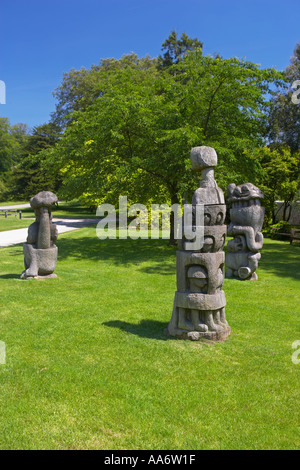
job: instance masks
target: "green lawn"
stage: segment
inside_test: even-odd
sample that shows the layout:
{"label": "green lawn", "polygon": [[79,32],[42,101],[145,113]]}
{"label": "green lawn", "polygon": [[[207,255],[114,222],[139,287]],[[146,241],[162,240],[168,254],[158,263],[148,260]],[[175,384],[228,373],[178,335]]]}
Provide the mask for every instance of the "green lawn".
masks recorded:
{"label": "green lawn", "polygon": [[6,219],[2,215],[0,218],[0,232],[5,231],[13,230],[27,227],[35,221],[34,217],[32,213],[31,217],[33,218],[28,218],[28,217],[20,219],[15,217],[14,215],[10,216]]}
{"label": "green lawn", "polygon": [[0,449],[299,449],[299,380],[300,366],[292,363],[292,343],[300,338],[299,324],[300,246],[266,239],[258,272],[258,282],[225,281],[224,288],[227,300],[226,315],[232,329],[232,335],[223,343],[209,344],[167,338],[163,333],[171,316],[176,283],[175,270],[175,251],[166,240],[121,240],[99,241],[95,235],[95,228],[91,227],[59,236],[58,279],[41,281],[20,281],[19,276],[23,268],[22,246],[0,248],[1,272],[0,340],[6,343],[7,363],[0,366]]}

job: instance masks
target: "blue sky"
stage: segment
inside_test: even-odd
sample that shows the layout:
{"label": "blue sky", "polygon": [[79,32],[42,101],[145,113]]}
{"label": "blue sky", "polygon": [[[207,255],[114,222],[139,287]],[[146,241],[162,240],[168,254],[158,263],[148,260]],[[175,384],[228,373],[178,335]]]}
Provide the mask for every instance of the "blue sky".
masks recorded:
{"label": "blue sky", "polygon": [[161,45],[173,28],[180,34],[184,32],[204,42],[204,54],[218,52],[224,57],[243,57],[264,67],[273,66],[282,71],[288,64],[296,43],[300,41],[299,27],[300,11],[300,0],[116,0],[0,0],[0,79],[6,83],[6,105],[0,104],[0,116],[8,117],[12,124],[23,122],[32,127],[48,121],[51,113],[55,108],[55,101],[51,92],[61,83],[63,74],[73,68],[88,67],[99,62],[100,58],[114,57],[119,58],[126,53],[134,52],[141,56],[148,55],[155,56],[161,54]]}

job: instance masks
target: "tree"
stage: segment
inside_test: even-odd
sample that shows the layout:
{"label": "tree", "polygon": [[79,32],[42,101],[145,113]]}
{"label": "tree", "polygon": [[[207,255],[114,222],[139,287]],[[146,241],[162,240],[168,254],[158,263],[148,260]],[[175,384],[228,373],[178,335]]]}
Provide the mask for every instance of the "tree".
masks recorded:
{"label": "tree", "polygon": [[15,164],[20,160],[22,152],[22,147],[26,141],[27,133],[26,135],[27,130],[26,125],[22,124],[11,126],[8,119],[2,117],[0,120],[0,173],[4,174],[3,173],[7,171]]}
{"label": "tree", "polygon": [[291,204],[296,196],[300,181],[298,163],[300,151],[298,154],[292,153],[290,148],[282,146],[279,148],[272,148],[266,146],[256,149],[252,156],[258,160],[261,170],[256,182],[264,194],[264,205],[266,209],[266,220],[267,224],[276,222],[276,207],[275,200],[283,201],[283,216],[284,220],[288,220],[290,213]]}
{"label": "tree", "polygon": [[57,101],[56,110],[51,116],[51,121],[64,130],[72,121],[72,111],[85,111],[97,98],[102,96],[103,92],[103,83],[110,80],[110,75],[116,71],[129,67],[135,70],[147,71],[151,72],[157,65],[157,59],[153,59],[148,56],[144,58],[139,59],[136,54],[124,55],[119,61],[113,58],[105,59],[101,59],[100,65],[93,65],[90,70],[83,68],[79,70],[71,69],[69,73],[64,73],[62,84],[54,90],[53,94]]}
{"label": "tree", "polygon": [[60,182],[59,178],[44,165],[43,159],[41,151],[52,147],[58,140],[60,136],[60,130],[58,126],[53,123],[47,123],[42,125],[34,127],[23,146],[23,157],[21,161],[11,169],[8,179],[7,185],[10,196],[20,199],[29,199],[37,193],[43,190],[48,190],[55,191],[59,188]]}
{"label": "tree", "polygon": [[265,95],[273,81],[280,78],[280,74],[272,69],[261,70],[254,64],[241,60],[206,57],[198,50],[186,53],[173,68],[173,73],[153,67],[133,67],[129,64],[111,68],[108,74],[98,75],[97,90],[101,89],[101,94],[90,106],[72,113],[71,120],[62,137],[55,147],[47,151],[47,164],[59,167],[64,182],[62,190],[65,197],[80,197],[96,205],[101,202],[117,203],[119,195],[127,195],[131,202],[160,202],[180,203],[184,194],[189,197],[196,185],[196,177],[191,172],[189,157],[191,147],[199,145],[210,145],[217,149],[220,160],[218,170],[219,179],[224,190],[229,182],[243,180],[246,174],[253,176],[259,163],[244,151],[257,146],[261,141],[264,128],[263,119],[268,104]]}
{"label": "tree", "polygon": [[168,38],[163,42],[162,46],[162,50],[166,51],[163,55],[158,57],[158,67],[161,69],[170,67],[175,64],[179,62],[180,58],[182,58],[186,52],[196,50],[202,51],[203,43],[198,40],[198,38],[193,39],[187,36],[187,35],[184,31],[179,40],[176,30],[172,30]]}
{"label": "tree", "polygon": [[183,32],[179,40],[176,31],[172,31],[170,35],[162,45],[162,49],[166,51],[163,57],[153,58],[149,56],[140,58],[134,53],[124,55],[121,59],[117,60],[113,58],[101,59],[99,65],[93,65],[89,70],[83,67],[79,70],[71,69],[68,73],[64,73],[62,84],[54,90],[53,94],[57,101],[56,107],[56,111],[52,113],[51,120],[63,129],[67,127],[72,120],[71,116],[73,111],[83,111],[95,101],[98,97],[102,96],[103,90],[103,82],[110,80],[110,75],[116,71],[129,67],[135,70],[146,71],[150,73],[154,68],[163,69],[167,68],[176,63],[183,57],[186,52],[193,50],[201,50],[203,45],[197,38],[192,39]]}
{"label": "tree", "polygon": [[278,146],[283,144],[289,146],[293,152],[297,152],[300,148],[300,104],[294,103],[292,98],[295,91],[293,84],[298,80],[300,80],[300,43],[296,45],[290,65],[284,70],[283,74],[285,78],[285,83],[274,92],[268,122],[269,123],[268,132],[269,138],[271,142]]}

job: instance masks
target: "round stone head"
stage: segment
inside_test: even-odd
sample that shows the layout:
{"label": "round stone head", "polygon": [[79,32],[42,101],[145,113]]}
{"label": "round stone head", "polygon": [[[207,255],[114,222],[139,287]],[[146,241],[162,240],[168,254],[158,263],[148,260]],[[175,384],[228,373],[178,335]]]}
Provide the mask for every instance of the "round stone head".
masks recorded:
{"label": "round stone head", "polygon": [[216,166],[217,164],[217,154],[214,148],[205,146],[198,146],[200,147],[196,147],[192,148],[191,153],[191,162],[193,170],[197,171],[201,171],[207,168],[211,168]]}
{"label": "round stone head", "polygon": [[53,193],[49,191],[42,191],[35,196],[30,200],[30,204],[33,209],[37,209],[43,207],[47,207],[49,210],[53,204],[57,202],[58,202],[58,200],[57,196]]}

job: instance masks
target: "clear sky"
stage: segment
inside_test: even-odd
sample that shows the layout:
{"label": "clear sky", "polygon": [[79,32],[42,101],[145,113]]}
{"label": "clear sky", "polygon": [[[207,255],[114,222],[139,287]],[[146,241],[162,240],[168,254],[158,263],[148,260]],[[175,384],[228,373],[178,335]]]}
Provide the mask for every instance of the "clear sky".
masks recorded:
{"label": "clear sky", "polygon": [[161,44],[168,36],[172,29],[176,29],[179,35],[183,32],[204,42],[204,54],[220,53],[224,57],[243,57],[264,67],[275,67],[281,71],[288,65],[296,43],[300,41],[300,0],[0,0],[0,79],[6,83],[6,104],[0,104],[0,116],[8,117],[12,124],[23,122],[33,126],[49,121],[50,113],[56,109],[52,91],[61,84],[63,74],[72,68],[89,67],[103,58],[112,57],[119,58],[126,53],[134,52],[141,56],[148,54],[154,57],[161,53]]}

